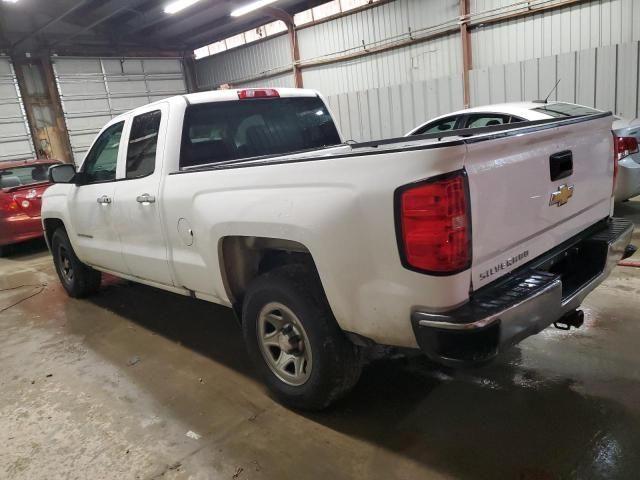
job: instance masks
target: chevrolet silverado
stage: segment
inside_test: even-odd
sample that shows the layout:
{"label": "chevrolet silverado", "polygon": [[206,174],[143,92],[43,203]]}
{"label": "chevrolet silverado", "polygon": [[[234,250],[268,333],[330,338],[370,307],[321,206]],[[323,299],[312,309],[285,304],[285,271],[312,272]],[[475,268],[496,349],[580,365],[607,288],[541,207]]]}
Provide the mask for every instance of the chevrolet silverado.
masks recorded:
{"label": "chevrolet silverado", "polygon": [[356,144],[344,142],[321,95],[311,89],[234,89],[176,96],[137,109],[113,119],[103,128],[78,169],[71,165],[53,166],[48,173],[53,184],[44,194],[41,218],[60,281],[71,297],[82,297],[98,291],[102,272],[233,308],[240,320],[248,353],[269,389],[284,403],[297,408],[323,409],[356,384],[366,352],[379,345],[420,350],[437,362],[457,366],[483,364],[506,348],[552,324],[568,328],[582,323],[581,303],[631,248],[632,223],[611,217],[617,161],[611,131],[613,116],[605,113],[445,132]]}

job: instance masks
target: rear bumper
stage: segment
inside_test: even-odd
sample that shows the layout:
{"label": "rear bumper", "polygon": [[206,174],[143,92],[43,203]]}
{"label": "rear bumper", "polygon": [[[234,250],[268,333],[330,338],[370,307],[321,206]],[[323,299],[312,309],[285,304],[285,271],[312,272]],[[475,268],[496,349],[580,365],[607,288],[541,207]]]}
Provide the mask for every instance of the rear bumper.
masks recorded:
{"label": "rear bumper", "polygon": [[492,359],[502,350],[544,329],[578,307],[589,293],[604,281],[618,262],[625,254],[625,249],[630,243],[633,231],[633,223],[623,219],[609,219],[602,222],[493,284],[475,292],[469,302],[461,307],[445,313],[413,312],[411,318],[416,339],[422,351],[435,361],[450,365],[462,365],[482,363]]}
{"label": "rear bumper", "polygon": [[44,235],[40,217],[30,217],[26,215],[11,216],[13,217],[0,218],[0,246],[4,246],[29,240],[41,237]]}

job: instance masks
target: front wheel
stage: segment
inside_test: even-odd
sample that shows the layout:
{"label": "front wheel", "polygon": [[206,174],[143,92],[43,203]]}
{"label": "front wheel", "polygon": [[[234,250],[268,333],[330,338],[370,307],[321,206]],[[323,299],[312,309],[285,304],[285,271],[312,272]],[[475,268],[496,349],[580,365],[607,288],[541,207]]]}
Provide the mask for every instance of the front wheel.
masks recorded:
{"label": "front wheel", "polygon": [[54,264],[59,278],[68,295],[75,298],[82,298],[98,291],[101,281],[101,273],[90,267],[79,260],[72,247],[67,234],[63,228],[59,228],[54,232],[51,242]]}
{"label": "front wheel", "polygon": [[282,403],[295,408],[314,410],[323,409],[349,391],[355,384],[360,376],[361,366],[359,351],[345,336],[332,314],[316,273],[302,265],[288,265],[269,272],[257,278],[249,288],[245,296],[242,316],[244,337],[250,357],[269,389]]}

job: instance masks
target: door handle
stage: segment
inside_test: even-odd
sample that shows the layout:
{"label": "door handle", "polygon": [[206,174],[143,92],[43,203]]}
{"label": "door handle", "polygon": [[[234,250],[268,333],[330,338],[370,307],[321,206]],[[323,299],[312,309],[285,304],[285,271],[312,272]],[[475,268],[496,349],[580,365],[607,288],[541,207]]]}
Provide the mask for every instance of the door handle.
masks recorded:
{"label": "door handle", "polygon": [[155,196],[151,195],[144,193],[146,194],[139,195],[136,199],[138,203],[145,204],[155,203],[156,199],[155,200]]}
{"label": "door handle", "polygon": [[573,155],[571,150],[567,150],[552,154],[549,158],[550,172],[550,178],[552,182],[569,177],[573,174]]}
{"label": "door handle", "polygon": [[97,203],[103,205],[108,205],[112,203],[112,198],[106,195],[97,198]]}

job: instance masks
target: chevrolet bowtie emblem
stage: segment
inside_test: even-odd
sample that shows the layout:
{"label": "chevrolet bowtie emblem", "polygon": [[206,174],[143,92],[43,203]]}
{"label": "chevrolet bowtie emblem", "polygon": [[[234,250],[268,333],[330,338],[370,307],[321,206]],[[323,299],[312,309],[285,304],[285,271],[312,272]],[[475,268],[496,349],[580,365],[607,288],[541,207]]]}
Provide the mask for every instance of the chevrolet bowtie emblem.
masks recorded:
{"label": "chevrolet bowtie emblem", "polygon": [[574,190],[574,186],[569,186],[565,184],[560,186],[557,191],[552,193],[549,206],[557,205],[559,207],[566,204],[573,195]]}

